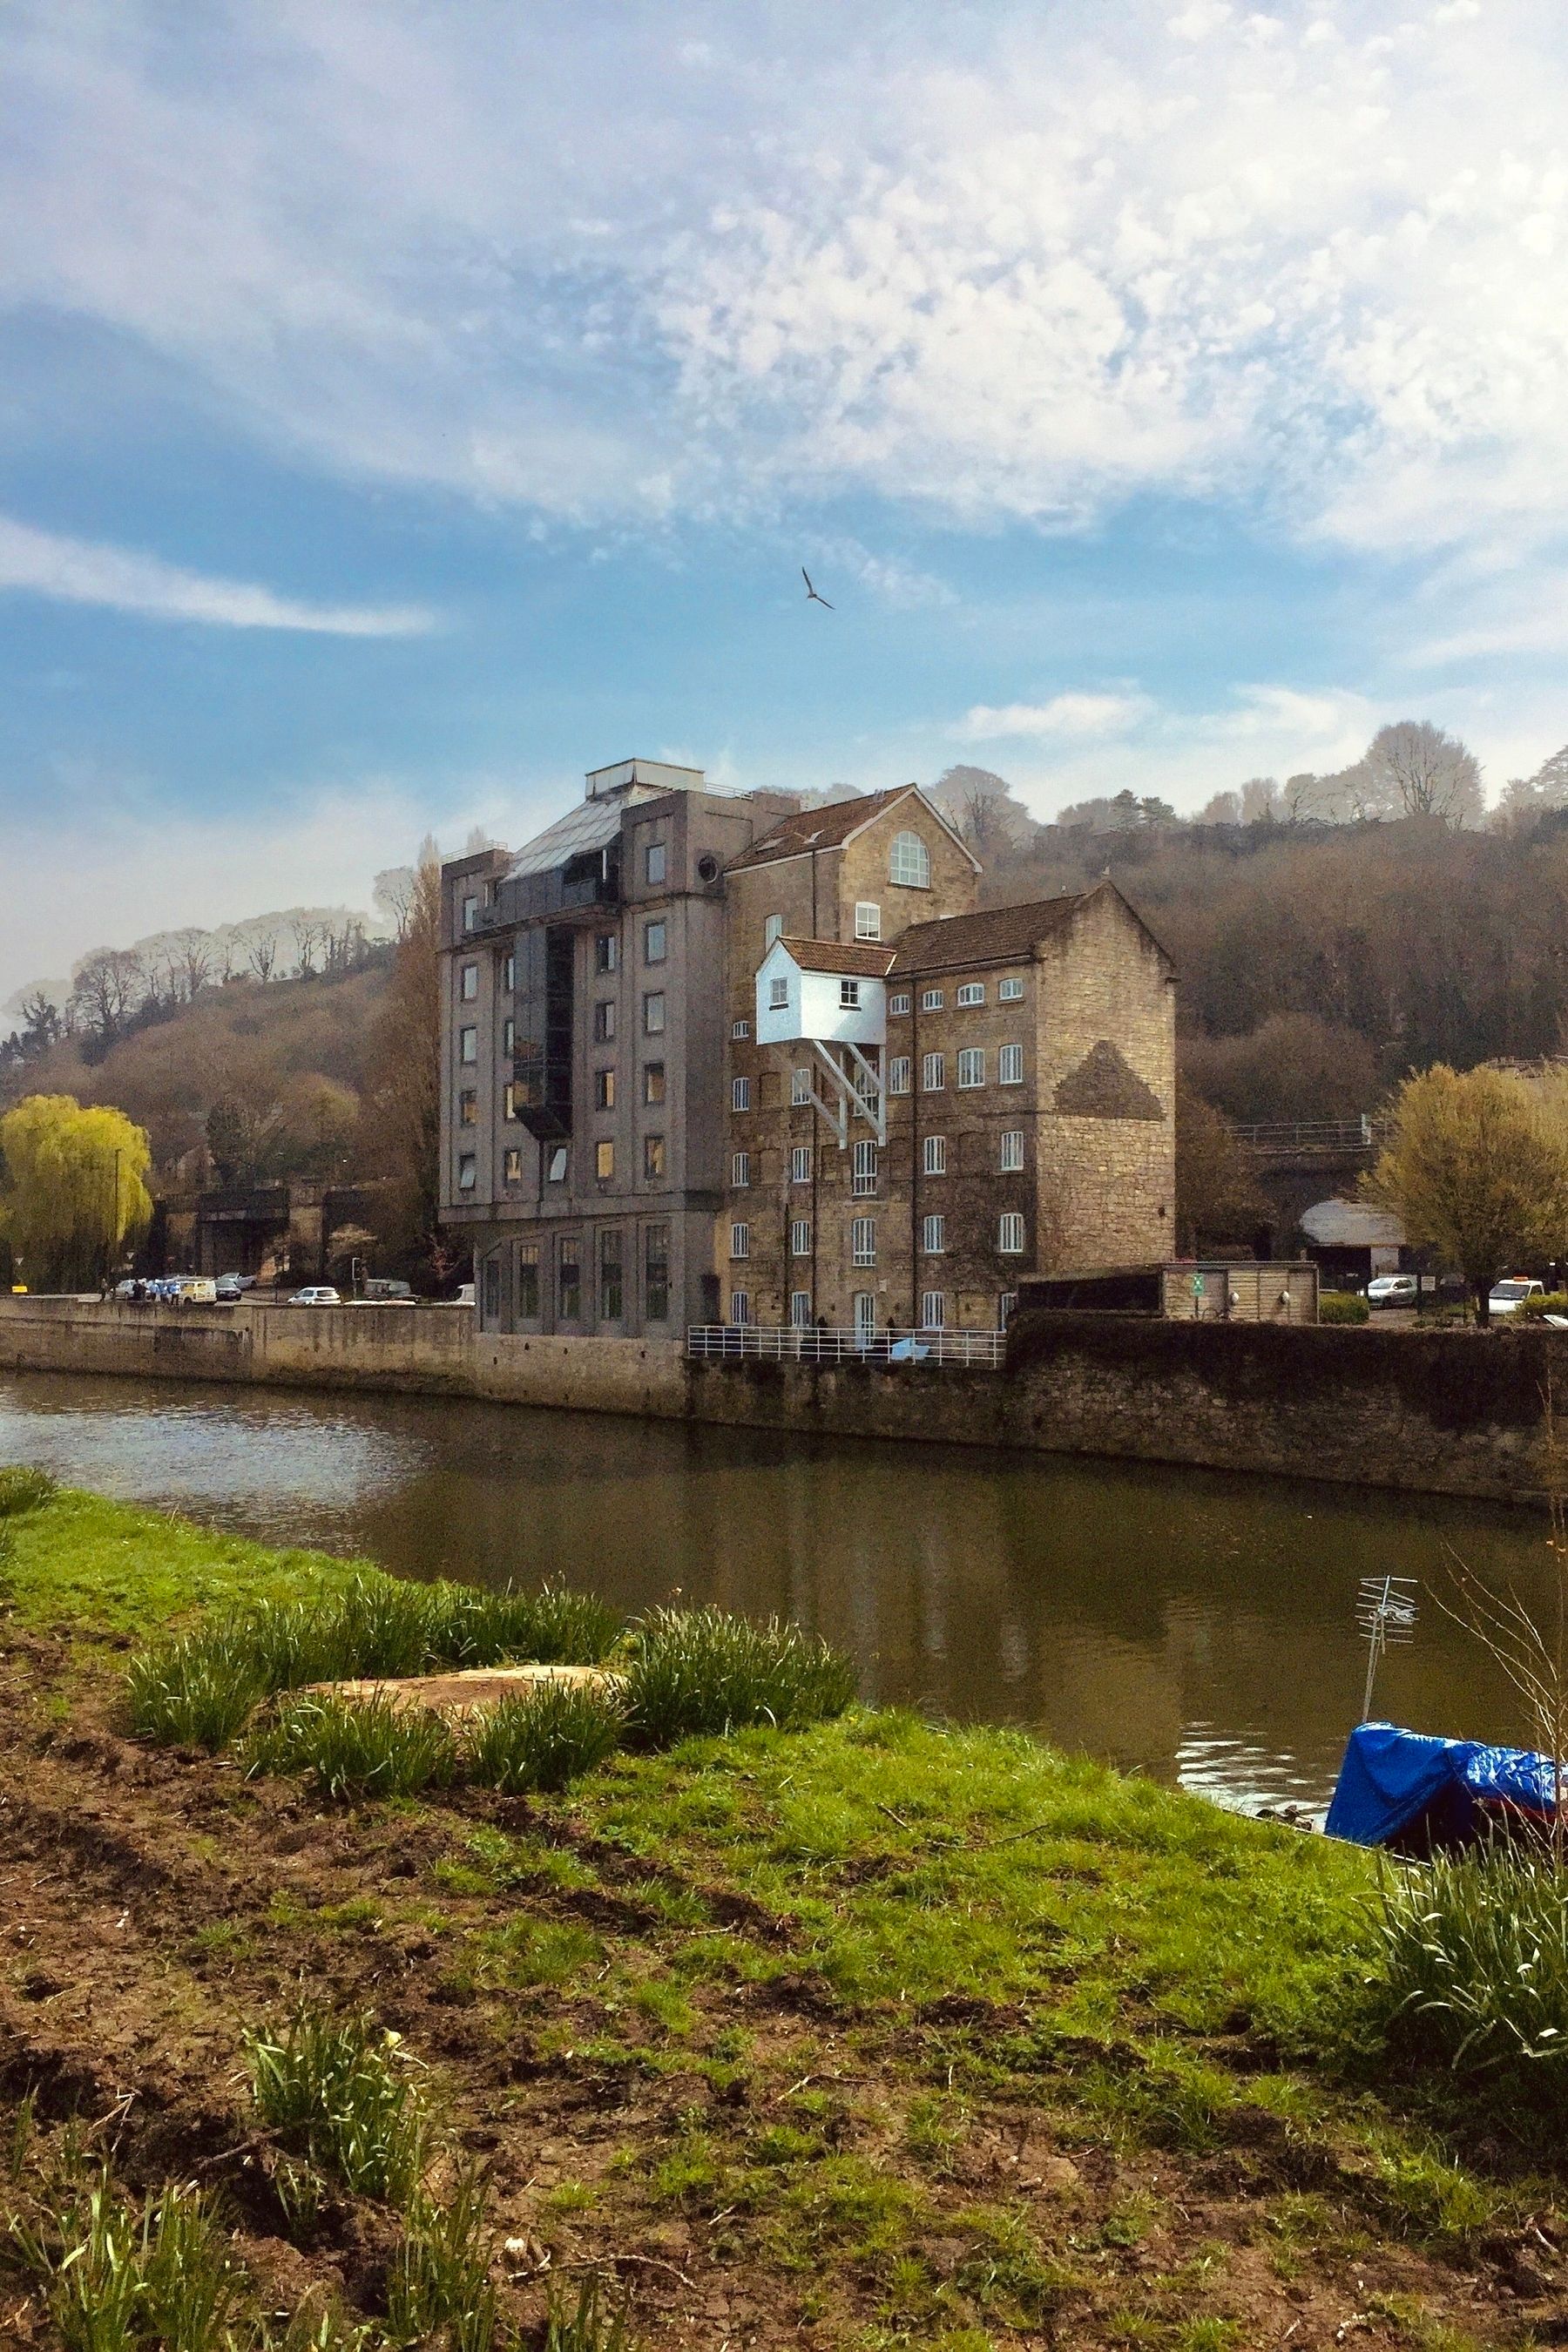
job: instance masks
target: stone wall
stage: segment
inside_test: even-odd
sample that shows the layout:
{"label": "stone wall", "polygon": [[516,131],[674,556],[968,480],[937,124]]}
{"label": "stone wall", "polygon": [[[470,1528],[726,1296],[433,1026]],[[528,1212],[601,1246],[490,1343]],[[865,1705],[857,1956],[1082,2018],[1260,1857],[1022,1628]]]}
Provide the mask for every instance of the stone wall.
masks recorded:
{"label": "stone wall", "polygon": [[732,1424],[792,1433],[1100,1455],[1537,1503],[1550,1484],[1549,1394],[1568,1397],[1568,1336],[1543,1330],[1417,1332],[1159,1320],[1089,1314],[1026,1314],[1011,1329],[1006,1370],[686,1360],[673,1343],[610,1339],[546,1339],[479,1334],[472,1315],[453,1309],[123,1308],[68,1301],[0,1300],[0,1369],[399,1391]]}

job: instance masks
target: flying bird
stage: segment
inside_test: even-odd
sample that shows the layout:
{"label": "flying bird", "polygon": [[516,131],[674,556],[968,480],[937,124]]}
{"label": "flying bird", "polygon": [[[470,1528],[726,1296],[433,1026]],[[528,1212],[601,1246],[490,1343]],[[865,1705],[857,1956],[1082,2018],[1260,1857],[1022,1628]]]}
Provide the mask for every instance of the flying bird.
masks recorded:
{"label": "flying bird", "polygon": [[828,601],[821,597],[815,589],[806,572],[802,566],[802,576],[806,587],[808,601],[816,601],[824,605],[825,609],[832,610],[836,609]]}

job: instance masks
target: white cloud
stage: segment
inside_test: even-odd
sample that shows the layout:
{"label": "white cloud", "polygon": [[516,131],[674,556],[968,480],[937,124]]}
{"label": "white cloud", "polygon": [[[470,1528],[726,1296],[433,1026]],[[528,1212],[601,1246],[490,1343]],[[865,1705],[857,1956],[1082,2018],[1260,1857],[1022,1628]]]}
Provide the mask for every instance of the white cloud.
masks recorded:
{"label": "white cloud", "polygon": [[150,556],[42,530],[0,515],[0,588],[156,617],[233,627],[289,630],[359,637],[402,637],[425,632],[435,626],[434,616],[418,607],[328,605],[283,597],[262,586],[193,573]]}
{"label": "white cloud", "polygon": [[1063,692],[1042,704],[974,705],[951,731],[955,740],[984,741],[1009,739],[1067,740],[1098,739],[1127,733],[1154,708],[1144,695],[1134,693]]}

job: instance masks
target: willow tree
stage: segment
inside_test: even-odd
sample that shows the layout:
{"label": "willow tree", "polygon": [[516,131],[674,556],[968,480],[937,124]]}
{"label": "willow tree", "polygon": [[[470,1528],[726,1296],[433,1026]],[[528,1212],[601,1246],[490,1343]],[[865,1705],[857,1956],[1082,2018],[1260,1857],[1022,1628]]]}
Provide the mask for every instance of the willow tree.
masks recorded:
{"label": "willow tree", "polygon": [[83,1107],[69,1096],[28,1097],[0,1119],[0,1230],[9,1243],[17,1276],[35,1289],[73,1289],[100,1280],[121,1263],[125,1251],[145,1230],[153,1211],[146,1179],[152,1163],[148,1137],[123,1112],[108,1106]]}
{"label": "willow tree", "polygon": [[1411,1245],[1432,1248],[1445,1265],[1460,1272],[1475,1296],[1479,1320],[1486,1323],[1490,1288],[1511,1267],[1561,1255],[1568,1240],[1568,1132],[1556,1103],[1512,1075],[1482,1066],[1462,1074],[1440,1064],[1405,1082],[1394,1099],[1388,1141],[1365,1184],[1366,1194],[1399,1215]]}

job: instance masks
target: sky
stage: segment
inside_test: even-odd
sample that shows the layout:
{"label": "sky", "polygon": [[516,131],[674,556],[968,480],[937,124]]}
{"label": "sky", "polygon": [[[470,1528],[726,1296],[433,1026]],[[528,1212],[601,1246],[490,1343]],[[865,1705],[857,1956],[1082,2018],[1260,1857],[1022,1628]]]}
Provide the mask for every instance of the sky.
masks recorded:
{"label": "sky", "polygon": [[1251,775],[1344,765],[1386,719],[1426,716],[1466,737],[1495,791],[1568,741],[1568,48],[1557,0],[1335,0],[1254,9],[1225,0],[817,5],[386,1],[10,0],[0,32],[0,996],[100,944],[302,901],[367,904],[374,872],[478,824],[516,844],[580,793],[583,771],[636,753],[699,764],[720,784],[874,789],[971,761],[1006,774],[1037,814],[1124,785],[1189,809]]}

